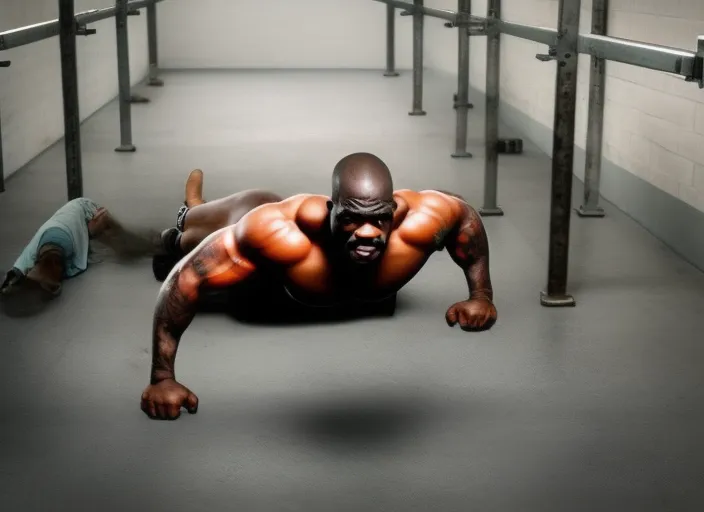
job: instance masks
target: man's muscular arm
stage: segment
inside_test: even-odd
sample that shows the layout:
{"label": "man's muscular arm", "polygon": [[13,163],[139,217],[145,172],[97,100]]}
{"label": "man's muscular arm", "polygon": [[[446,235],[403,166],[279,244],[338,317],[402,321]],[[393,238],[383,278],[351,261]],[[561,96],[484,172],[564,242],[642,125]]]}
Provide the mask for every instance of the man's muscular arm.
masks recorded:
{"label": "man's muscular arm", "polygon": [[176,354],[181,337],[194,318],[201,290],[205,286],[229,286],[244,280],[255,271],[255,264],[264,261],[280,265],[292,265],[304,258],[309,250],[310,243],[293,221],[289,220],[278,207],[273,206],[269,208],[263,208],[242,219],[238,224],[216,232],[207,238],[171,272],[164,283],[159,294],[153,322],[153,347],[151,381],[142,394],[141,408],[150,418],[175,419],[180,416],[181,407],[185,406],[190,413],[196,413],[199,399],[187,388],[176,381],[174,369]]}
{"label": "man's muscular arm", "polygon": [[488,239],[481,218],[477,212],[463,200],[457,199],[461,209],[454,226],[445,238],[445,243],[452,259],[464,271],[469,290],[469,299],[485,299],[493,302],[493,290],[490,277],[489,266],[489,250]]}
{"label": "man's muscular arm", "polygon": [[496,322],[497,312],[493,302],[494,295],[489,270],[489,247],[487,235],[481,218],[477,212],[458,195],[444,193],[447,200],[451,202],[451,221],[440,235],[452,259],[463,271],[468,287],[468,300],[459,302],[451,306],[446,313],[446,321],[451,327],[458,323],[463,330],[473,331],[489,329]]}
{"label": "man's muscular arm", "polygon": [[241,256],[235,242],[234,227],[229,227],[210,236],[173,270],[162,286],[158,296],[153,323],[153,334],[151,383],[155,384],[166,379],[175,379],[174,364],[178,345],[183,334],[194,318],[202,286],[229,286],[243,280],[254,272],[255,267],[250,261]]}
{"label": "man's muscular arm", "polygon": [[235,239],[233,226],[211,234],[185,259],[174,268],[162,286],[158,297],[153,324],[153,342],[152,365],[150,383],[141,395],[141,408],[151,419],[175,419],[179,417],[181,408],[185,406],[190,413],[196,413],[198,406],[198,397],[187,388],[175,380],[174,364],[179,341],[195,315],[202,286],[228,286],[244,279],[254,271],[254,265],[240,256]]}

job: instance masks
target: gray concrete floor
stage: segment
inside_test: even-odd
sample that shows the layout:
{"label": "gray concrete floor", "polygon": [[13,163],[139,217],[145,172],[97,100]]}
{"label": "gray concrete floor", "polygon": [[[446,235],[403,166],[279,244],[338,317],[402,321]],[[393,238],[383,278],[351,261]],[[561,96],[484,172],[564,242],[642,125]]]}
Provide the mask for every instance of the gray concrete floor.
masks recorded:
{"label": "gray concrete floor", "polygon": [[[604,220],[573,218],[569,285],[579,305],[573,309],[546,309],[538,305],[546,274],[550,160],[528,143],[525,155],[502,157],[499,184],[505,218],[486,218],[499,319],[492,331],[475,335],[445,326],[445,309],[467,294],[459,271],[445,253],[439,253],[402,293],[395,318],[288,327],[241,325],[223,316],[198,316],[181,342],[176,375],[201,398],[199,414],[170,422],[151,422],[139,409],[140,394],[149,380],[151,317],[159,284],[152,279],[149,261],[126,267],[107,261],[68,283],[61,299],[39,318],[28,320],[1,318],[0,509],[10,511],[203,511],[485,511],[702,510],[704,506],[704,308],[704,277],[608,203]],[[385,159],[393,170],[397,187],[451,189],[482,205],[482,97],[470,117],[470,160],[452,160],[454,122],[452,81],[429,72],[425,85],[427,117],[410,117],[410,72],[391,80],[376,72],[168,72],[164,89],[140,88],[153,102],[133,107],[135,155],[112,152],[119,139],[117,106],[113,101],[83,126],[85,194],[105,204],[128,223],[141,222],[158,228],[172,224],[189,170],[203,167],[210,199],[249,187],[267,187],[283,194],[328,191],[331,168],[344,153],[370,150]],[[0,266],[7,268],[37,227],[66,199],[62,143],[49,149],[8,182],[8,191],[0,197]]]}

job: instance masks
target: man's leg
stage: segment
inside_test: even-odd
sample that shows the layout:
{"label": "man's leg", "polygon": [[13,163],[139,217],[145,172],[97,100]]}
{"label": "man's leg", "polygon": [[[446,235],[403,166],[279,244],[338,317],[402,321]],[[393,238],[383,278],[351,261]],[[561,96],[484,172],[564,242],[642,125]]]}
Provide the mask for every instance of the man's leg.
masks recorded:
{"label": "man's leg", "polygon": [[251,210],[261,205],[281,201],[281,197],[273,193],[260,190],[248,190],[210,202],[199,204],[190,208],[185,205],[180,208],[177,215],[176,227],[168,229],[162,233],[162,241],[167,255],[155,257],[153,261],[153,270],[157,281],[163,281],[178,261],[201,243],[206,237],[222,228],[236,223]]}
{"label": "man's leg", "polygon": [[179,229],[182,233],[178,242],[181,250],[185,254],[191,251],[209,235],[227,226],[235,224],[250,211],[261,205],[281,201],[281,197],[275,194],[260,190],[248,190],[211,202],[202,204],[189,209],[179,211],[179,219],[182,219]]}

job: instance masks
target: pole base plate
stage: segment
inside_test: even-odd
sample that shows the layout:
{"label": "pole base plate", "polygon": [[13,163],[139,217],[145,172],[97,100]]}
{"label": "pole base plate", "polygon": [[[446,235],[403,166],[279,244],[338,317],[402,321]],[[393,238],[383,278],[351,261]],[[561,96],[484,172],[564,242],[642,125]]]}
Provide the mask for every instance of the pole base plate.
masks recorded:
{"label": "pole base plate", "polygon": [[605,213],[603,209],[597,206],[592,208],[587,208],[583,205],[578,208],[575,211],[579,217],[588,218],[601,218],[605,217]]}
{"label": "pole base plate", "polygon": [[147,82],[148,87],[149,86],[157,87],[161,87],[164,85],[164,81],[158,78],[149,78]]}
{"label": "pole base plate", "polygon": [[470,158],[474,156],[470,153],[466,151],[457,151],[451,154],[452,159],[453,158]]}
{"label": "pole base plate", "polygon": [[409,112],[409,115],[412,116],[424,116],[427,114],[426,111],[420,110],[416,110]]}
{"label": "pole base plate", "polygon": [[546,292],[542,291],[540,295],[540,302],[542,306],[549,307],[572,307],[576,306],[576,303],[574,297],[568,294],[554,295],[550,295]]}
{"label": "pole base plate", "polygon": [[388,77],[396,77],[400,75],[398,72],[392,71],[386,71],[383,76]]}
{"label": "pole base plate", "polygon": [[134,145],[130,144],[125,144],[127,145],[122,145],[116,148],[115,149],[116,152],[134,152],[136,151],[136,147]]}
{"label": "pole base plate", "polygon": [[480,215],[481,216],[485,217],[492,216],[503,216],[504,212],[501,208],[497,206],[498,207],[487,208],[489,207],[481,207],[477,210]]}

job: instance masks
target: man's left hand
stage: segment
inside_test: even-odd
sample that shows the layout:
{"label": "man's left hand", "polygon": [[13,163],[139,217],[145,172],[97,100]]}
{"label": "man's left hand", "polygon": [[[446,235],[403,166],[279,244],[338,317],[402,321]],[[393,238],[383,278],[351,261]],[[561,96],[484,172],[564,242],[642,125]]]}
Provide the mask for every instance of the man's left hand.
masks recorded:
{"label": "man's left hand", "polygon": [[479,331],[488,329],[495,323],[497,316],[497,312],[493,303],[488,299],[483,298],[481,299],[472,299],[456,303],[449,308],[446,314],[446,320],[449,326],[453,327],[454,325],[459,324],[460,328],[465,331]]}

